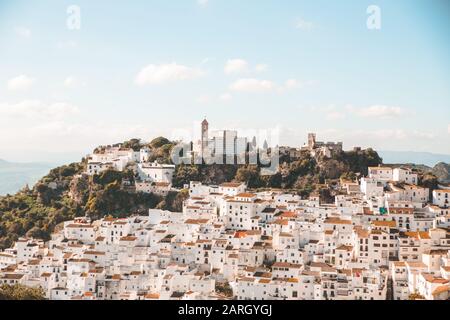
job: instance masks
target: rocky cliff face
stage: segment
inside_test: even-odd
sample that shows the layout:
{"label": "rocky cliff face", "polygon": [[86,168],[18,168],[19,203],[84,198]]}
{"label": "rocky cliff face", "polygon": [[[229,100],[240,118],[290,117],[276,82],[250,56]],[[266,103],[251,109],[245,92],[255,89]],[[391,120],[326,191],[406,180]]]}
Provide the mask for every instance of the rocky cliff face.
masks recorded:
{"label": "rocky cliff face", "polygon": [[438,178],[440,182],[446,183],[450,183],[450,164],[441,162],[442,163],[438,163],[432,170],[432,173]]}

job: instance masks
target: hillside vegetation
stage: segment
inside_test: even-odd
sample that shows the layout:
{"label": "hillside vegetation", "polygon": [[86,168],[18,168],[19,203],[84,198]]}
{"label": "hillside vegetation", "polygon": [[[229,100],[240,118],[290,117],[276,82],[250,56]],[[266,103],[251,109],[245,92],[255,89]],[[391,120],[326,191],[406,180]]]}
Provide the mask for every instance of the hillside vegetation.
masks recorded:
{"label": "hillside vegetation", "polygon": [[[180,165],[176,167],[173,184],[181,191],[173,191],[164,197],[154,194],[135,193],[124,187],[123,181],[134,183],[135,175],[132,166],[123,172],[108,171],[92,176],[82,175],[86,164],[86,160],[53,169],[32,188],[25,188],[16,194],[0,197],[0,250],[9,247],[21,236],[26,236],[49,240],[51,234],[59,223],[84,215],[96,220],[105,216],[126,217],[135,214],[146,214],[149,208],[157,208],[174,211],[181,211],[183,202],[188,196],[188,191],[181,188],[191,181],[200,181],[206,184],[219,184],[230,181],[244,181],[251,189],[282,188],[306,196],[316,191],[324,201],[332,201],[332,186],[342,177],[355,180],[358,174],[367,175],[367,166],[377,166],[383,161],[373,149],[343,152],[330,159],[321,157],[313,158],[308,152],[302,153],[298,159],[292,160],[282,154],[280,159],[281,165],[278,173],[271,176],[260,176],[260,167],[253,165]],[[139,150],[143,147],[149,147],[153,153],[150,160],[162,163],[171,163],[170,154],[175,144],[162,136],[148,143],[143,143],[137,139],[124,142],[123,146]],[[430,171],[420,176],[423,184],[432,188],[437,188],[438,180]],[[104,147],[97,147],[97,151],[101,151]]]}
{"label": "hillside vegetation", "polygon": [[34,288],[28,287],[21,285],[8,285],[4,284],[0,286],[0,301],[7,301],[11,300],[14,301],[21,300],[25,301],[40,300],[45,300],[45,296],[44,291],[40,288]]}
{"label": "hillside vegetation", "polygon": [[[174,211],[182,211],[182,201],[187,197],[186,192],[171,192],[165,197],[153,194],[148,194],[128,192],[122,185],[123,179],[134,180],[134,174],[130,169],[123,172],[107,171],[91,177],[81,174],[85,169],[85,158],[79,163],[74,163],[53,169],[32,188],[25,188],[14,195],[8,195],[0,198],[0,249],[9,248],[20,236],[28,236],[48,240],[55,227],[62,222],[86,215],[94,219],[106,216],[125,217],[134,214],[146,214],[149,208],[159,208]],[[154,152],[154,160],[167,161],[171,144],[166,138],[157,138],[151,142],[150,146]],[[123,144],[138,150],[143,146],[137,138]]]}
{"label": "hillside vegetation", "polygon": [[299,158],[292,161],[287,157],[283,156],[280,157],[280,169],[278,173],[274,175],[264,176],[260,175],[261,168],[256,165],[181,165],[177,167],[174,178],[174,185],[180,187],[192,180],[195,181],[201,181],[208,184],[218,184],[228,181],[234,181],[245,182],[249,188],[257,189],[266,188],[279,188],[296,190],[301,195],[306,196],[315,191],[317,186],[333,180],[338,180],[341,176],[346,175],[356,177],[356,173],[367,174],[367,166],[377,166],[382,163],[382,160],[375,151],[371,149],[366,150],[343,152],[330,158],[318,157],[319,158],[311,157],[310,152],[303,152]]}

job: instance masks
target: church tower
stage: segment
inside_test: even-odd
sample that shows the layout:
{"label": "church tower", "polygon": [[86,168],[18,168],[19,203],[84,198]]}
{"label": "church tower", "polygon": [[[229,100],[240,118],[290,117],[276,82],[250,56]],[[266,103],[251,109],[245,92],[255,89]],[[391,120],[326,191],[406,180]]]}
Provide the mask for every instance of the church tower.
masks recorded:
{"label": "church tower", "polygon": [[316,134],[314,133],[309,133],[308,136],[308,146],[310,150],[313,150],[315,148],[316,142]]}
{"label": "church tower", "polygon": [[205,117],[201,124],[201,153],[203,159],[207,154],[206,151],[208,147],[208,138],[209,124]]}

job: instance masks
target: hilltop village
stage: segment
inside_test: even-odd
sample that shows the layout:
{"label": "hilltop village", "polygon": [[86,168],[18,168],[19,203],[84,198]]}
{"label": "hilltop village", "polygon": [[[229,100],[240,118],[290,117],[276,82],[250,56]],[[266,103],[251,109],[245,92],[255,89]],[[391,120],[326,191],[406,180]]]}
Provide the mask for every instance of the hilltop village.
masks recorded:
{"label": "hilltop village", "polygon": [[[216,185],[206,184],[201,181],[191,181],[182,188],[189,194],[178,213],[160,209],[149,209],[147,213],[120,218],[110,216],[95,220],[87,216],[66,221],[54,231],[49,241],[28,237],[21,238],[0,254],[0,284],[17,285],[42,288],[48,300],[192,300],[223,299],[254,300],[406,300],[411,299],[448,300],[450,295],[450,189],[443,186],[433,190],[419,185],[418,173],[407,167],[376,166],[367,168],[367,175],[339,180],[333,202],[323,202],[318,194],[313,193],[306,197],[279,189],[255,190],[240,182],[227,182]],[[133,192],[165,194],[176,189],[171,185],[176,166],[152,161],[149,148],[137,150],[115,146],[101,149],[88,156],[83,175],[94,176],[107,171],[123,171],[131,165],[136,175]],[[208,148],[224,150],[224,155],[236,155],[240,139],[237,134],[226,131],[212,138],[207,137],[207,122],[202,122],[202,140],[195,143],[194,152],[203,153]],[[307,145],[299,149],[288,149],[289,153],[309,152],[314,156],[328,157],[342,151],[342,143],[317,142],[315,134],[309,134]]]}

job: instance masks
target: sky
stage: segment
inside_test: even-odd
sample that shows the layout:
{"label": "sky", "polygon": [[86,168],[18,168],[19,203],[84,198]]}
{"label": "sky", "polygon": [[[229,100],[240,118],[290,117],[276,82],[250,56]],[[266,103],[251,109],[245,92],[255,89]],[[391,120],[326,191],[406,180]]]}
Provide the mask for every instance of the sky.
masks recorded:
{"label": "sky", "polygon": [[[372,147],[378,150],[417,151],[450,154],[450,4],[444,0],[383,0],[307,1],[231,0],[111,1],[63,0],[15,1],[0,0],[0,159],[24,162],[41,161],[58,163],[78,160],[99,145],[116,143],[135,137],[148,141],[160,135],[172,138],[199,133],[199,122],[206,116],[212,129],[236,129],[240,132],[277,129],[279,145],[302,146],[308,132],[316,132],[319,141],[343,141],[345,150],[355,146]],[[379,17],[379,28],[374,29],[367,22]],[[375,13],[371,9],[374,5],[380,10]]]}

